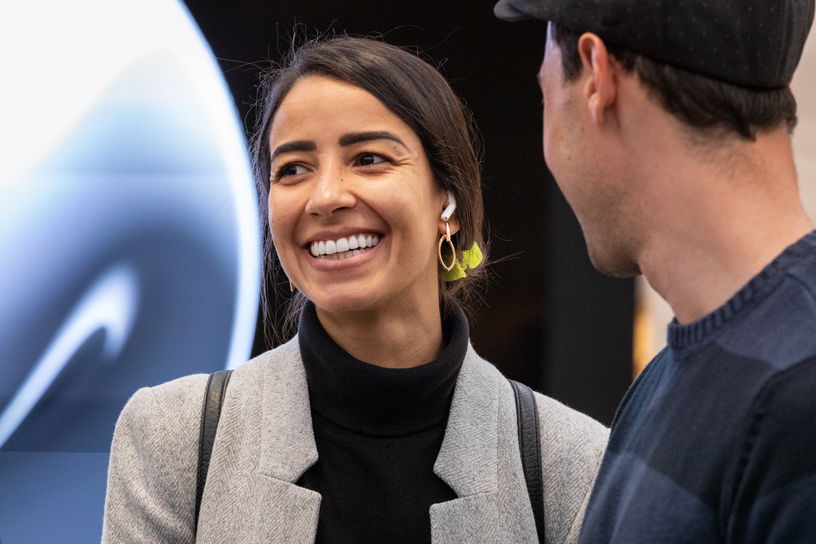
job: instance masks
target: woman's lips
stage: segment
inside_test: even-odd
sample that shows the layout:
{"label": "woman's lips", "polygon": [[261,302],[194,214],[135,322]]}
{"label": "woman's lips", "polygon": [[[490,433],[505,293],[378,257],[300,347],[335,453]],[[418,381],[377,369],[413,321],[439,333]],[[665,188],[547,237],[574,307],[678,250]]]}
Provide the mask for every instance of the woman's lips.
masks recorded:
{"label": "woman's lips", "polygon": [[[382,240],[380,235],[366,234],[364,235],[355,235],[356,247],[350,248],[354,244],[350,243],[351,236],[334,240],[315,242],[302,250],[309,256],[308,261],[313,268],[319,271],[337,271],[361,266],[371,260],[381,247]],[[364,246],[360,243],[363,236]],[[338,244],[340,249],[345,251],[338,251]],[[329,255],[327,251],[334,251]]]}
{"label": "woman's lips", "polygon": [[309,245],[309,249],[312,256],[318,259],[322,259],[341,260],[361,254],[377,246],[380,240],[379,235],[368,233],[362,233],[334,239],[314,241]]}

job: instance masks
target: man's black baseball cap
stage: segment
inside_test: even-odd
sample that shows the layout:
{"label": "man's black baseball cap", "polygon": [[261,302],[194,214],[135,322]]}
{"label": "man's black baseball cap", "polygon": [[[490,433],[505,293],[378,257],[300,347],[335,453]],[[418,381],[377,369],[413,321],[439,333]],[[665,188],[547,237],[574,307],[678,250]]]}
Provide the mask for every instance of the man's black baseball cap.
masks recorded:
{"label": "man's black baseball cap", "polygon": [[815,0],[499,0],[493,10],[497,17],[510,21],[532,18],[553,22],[577,32],[593,32],[605,41],[657,61],[723,81],[747,87],[766,89],[782,88],[788,85],[797,66],[814,17]]}

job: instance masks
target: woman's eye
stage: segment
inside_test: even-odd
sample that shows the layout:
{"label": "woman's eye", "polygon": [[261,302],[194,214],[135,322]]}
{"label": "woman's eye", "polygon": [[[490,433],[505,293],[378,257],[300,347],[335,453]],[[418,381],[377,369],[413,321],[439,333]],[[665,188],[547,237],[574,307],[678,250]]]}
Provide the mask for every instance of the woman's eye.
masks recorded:
{"label": "woman's eye", "polygon": [[367,166],[379,164],[385,162],[388,160],[379,155],[368,153],[360,156],[359,161],[360,166]]}
{"label": "woman's eye", "polygon": [[297,164],[288,164],[280,168],[279,172],[278,177],[297,176],[298,175],[305,174],[307,171],[305,167],[301,165]]}

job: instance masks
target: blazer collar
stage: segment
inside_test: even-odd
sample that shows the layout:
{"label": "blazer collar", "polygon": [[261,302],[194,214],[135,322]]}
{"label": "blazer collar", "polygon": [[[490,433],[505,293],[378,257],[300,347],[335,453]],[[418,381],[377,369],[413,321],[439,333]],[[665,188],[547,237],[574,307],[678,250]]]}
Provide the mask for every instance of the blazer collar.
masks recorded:
{"label": "blazer collar", "polygon": [[[469,347],[457,380],[444,439],[433,471],[461,497],[497,491],[497,446],[498,388],[496,384],[496,373]],[[318,456],[314,437],[306,378],[296,337],[276,350],[275,361],[269,361],[268,370],[264,375],[261,430],[260,471],[277,479],[293,483],[317,461]]]}
{"label": "blazer collar", "polygon": [[470,345],[456,384],[444,440],[433,471],[459,495],[457,499],[433,505],[430,509],[432,540],[435,544],[461,544],[473,542],[498,542],[506,540],[499,534],[500,522],[498,499],[498,452],[499,380],[501,376],[492,366],[481,359]]}
{"label": "blazer collar", "polygon": [[[296,339],[246,364],[260,367],[259,373],[247,372],[243,377],[249,381],[243,391],[246,397],[232,400],[241,404],[237,409],[245,414],[242,424],[250,438],[245,438],[249,449],[242,450],[250,455],[249,463],[258,462],[257,471],[247,471],[234,456],[226,456],[222,462],[229,464],[221,475],[217,470],[208,479],[200,519],[208,521],[199,526],[197,541],[203,544],[237,541],[248,544],[306,544],[314,542],[321,498],[317,493],[294,484],[317,459],[305,374]],[[221,484],[230,488],[234,494],[227,504],[207,500],[207,489],[211,492],[219,477],[230,479]],[[258,436],[256,442],[250,436]]]}
{"label": "blazer collar", "polygon": [[499,388],[496,383],[497,372],[477,355],[471,345],[468,350],[458,377],[450,411],[449,419],[442,446],[434,466],[434,472],[454,490],[460,498],[497,491],[498,396]]}
{"label": "blazer collar", "polygon": [[269,362],[264,377],[262,406],[260,468],[261,472],[277,479],[292,483],[296,482],[304,472],[316,462],[318,457],[314,436],[306,377],[300,354],[297,335],[294,338],[274,351],[275,359]]}
{"label": "blazer collar", "polygon": [[[497,491],[497,444],[498,390],[495,370],[481,359],[470,345],[457,380],[444,439],[433,471],[461,497]],[[304,472],[316,462],[318,457],[313,431],[307,383],[296,336],[275,351],[275,358],[267,364],[263,387],[260,456],[260,472],[293,484]]]}
{"label": "blazer collar", "polygon": [[[458,499],[433,505],[430,510],[433,543],[440,544],[499,541],[499,517],[497,499],[498,403],[500,374],[490,364],[483,361],[470,345],[457,380],[443,444],[434,466],[434,472],[456,492]],[[320,495],[292,484],[318,460],[312,425],[306,378],[296,338],[276,350],[274,358],[267,361],[262,394],[260,461],[259,470],[264,475],[258,483],[255,500],[271,508],[257,525],[257,541],[305,544],[314,540],[318,519]]]}

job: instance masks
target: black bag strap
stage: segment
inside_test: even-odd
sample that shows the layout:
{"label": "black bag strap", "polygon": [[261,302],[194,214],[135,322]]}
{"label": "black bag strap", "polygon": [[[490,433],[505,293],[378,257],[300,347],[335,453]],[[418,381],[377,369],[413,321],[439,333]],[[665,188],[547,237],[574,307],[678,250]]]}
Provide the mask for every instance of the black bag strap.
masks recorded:
{"label": "black bag strap", "polygon": [[211,374],[208,378],[201,418],[199,444],[194,525],[194,533],[197,532],[199,513],[217,428],[220,417],[221,409],[227,386],[232,370],[223,370]]}
{"label": "black bag strap", "polygon": [[513,380],[508,380],[513,388],[517,412],[518,438],[524,475],[535,522],[539,542],[544,544],[545,538],[543,484],[541,465],[541,454],[539,420],[535,397],[533,391],[527,386]]}

